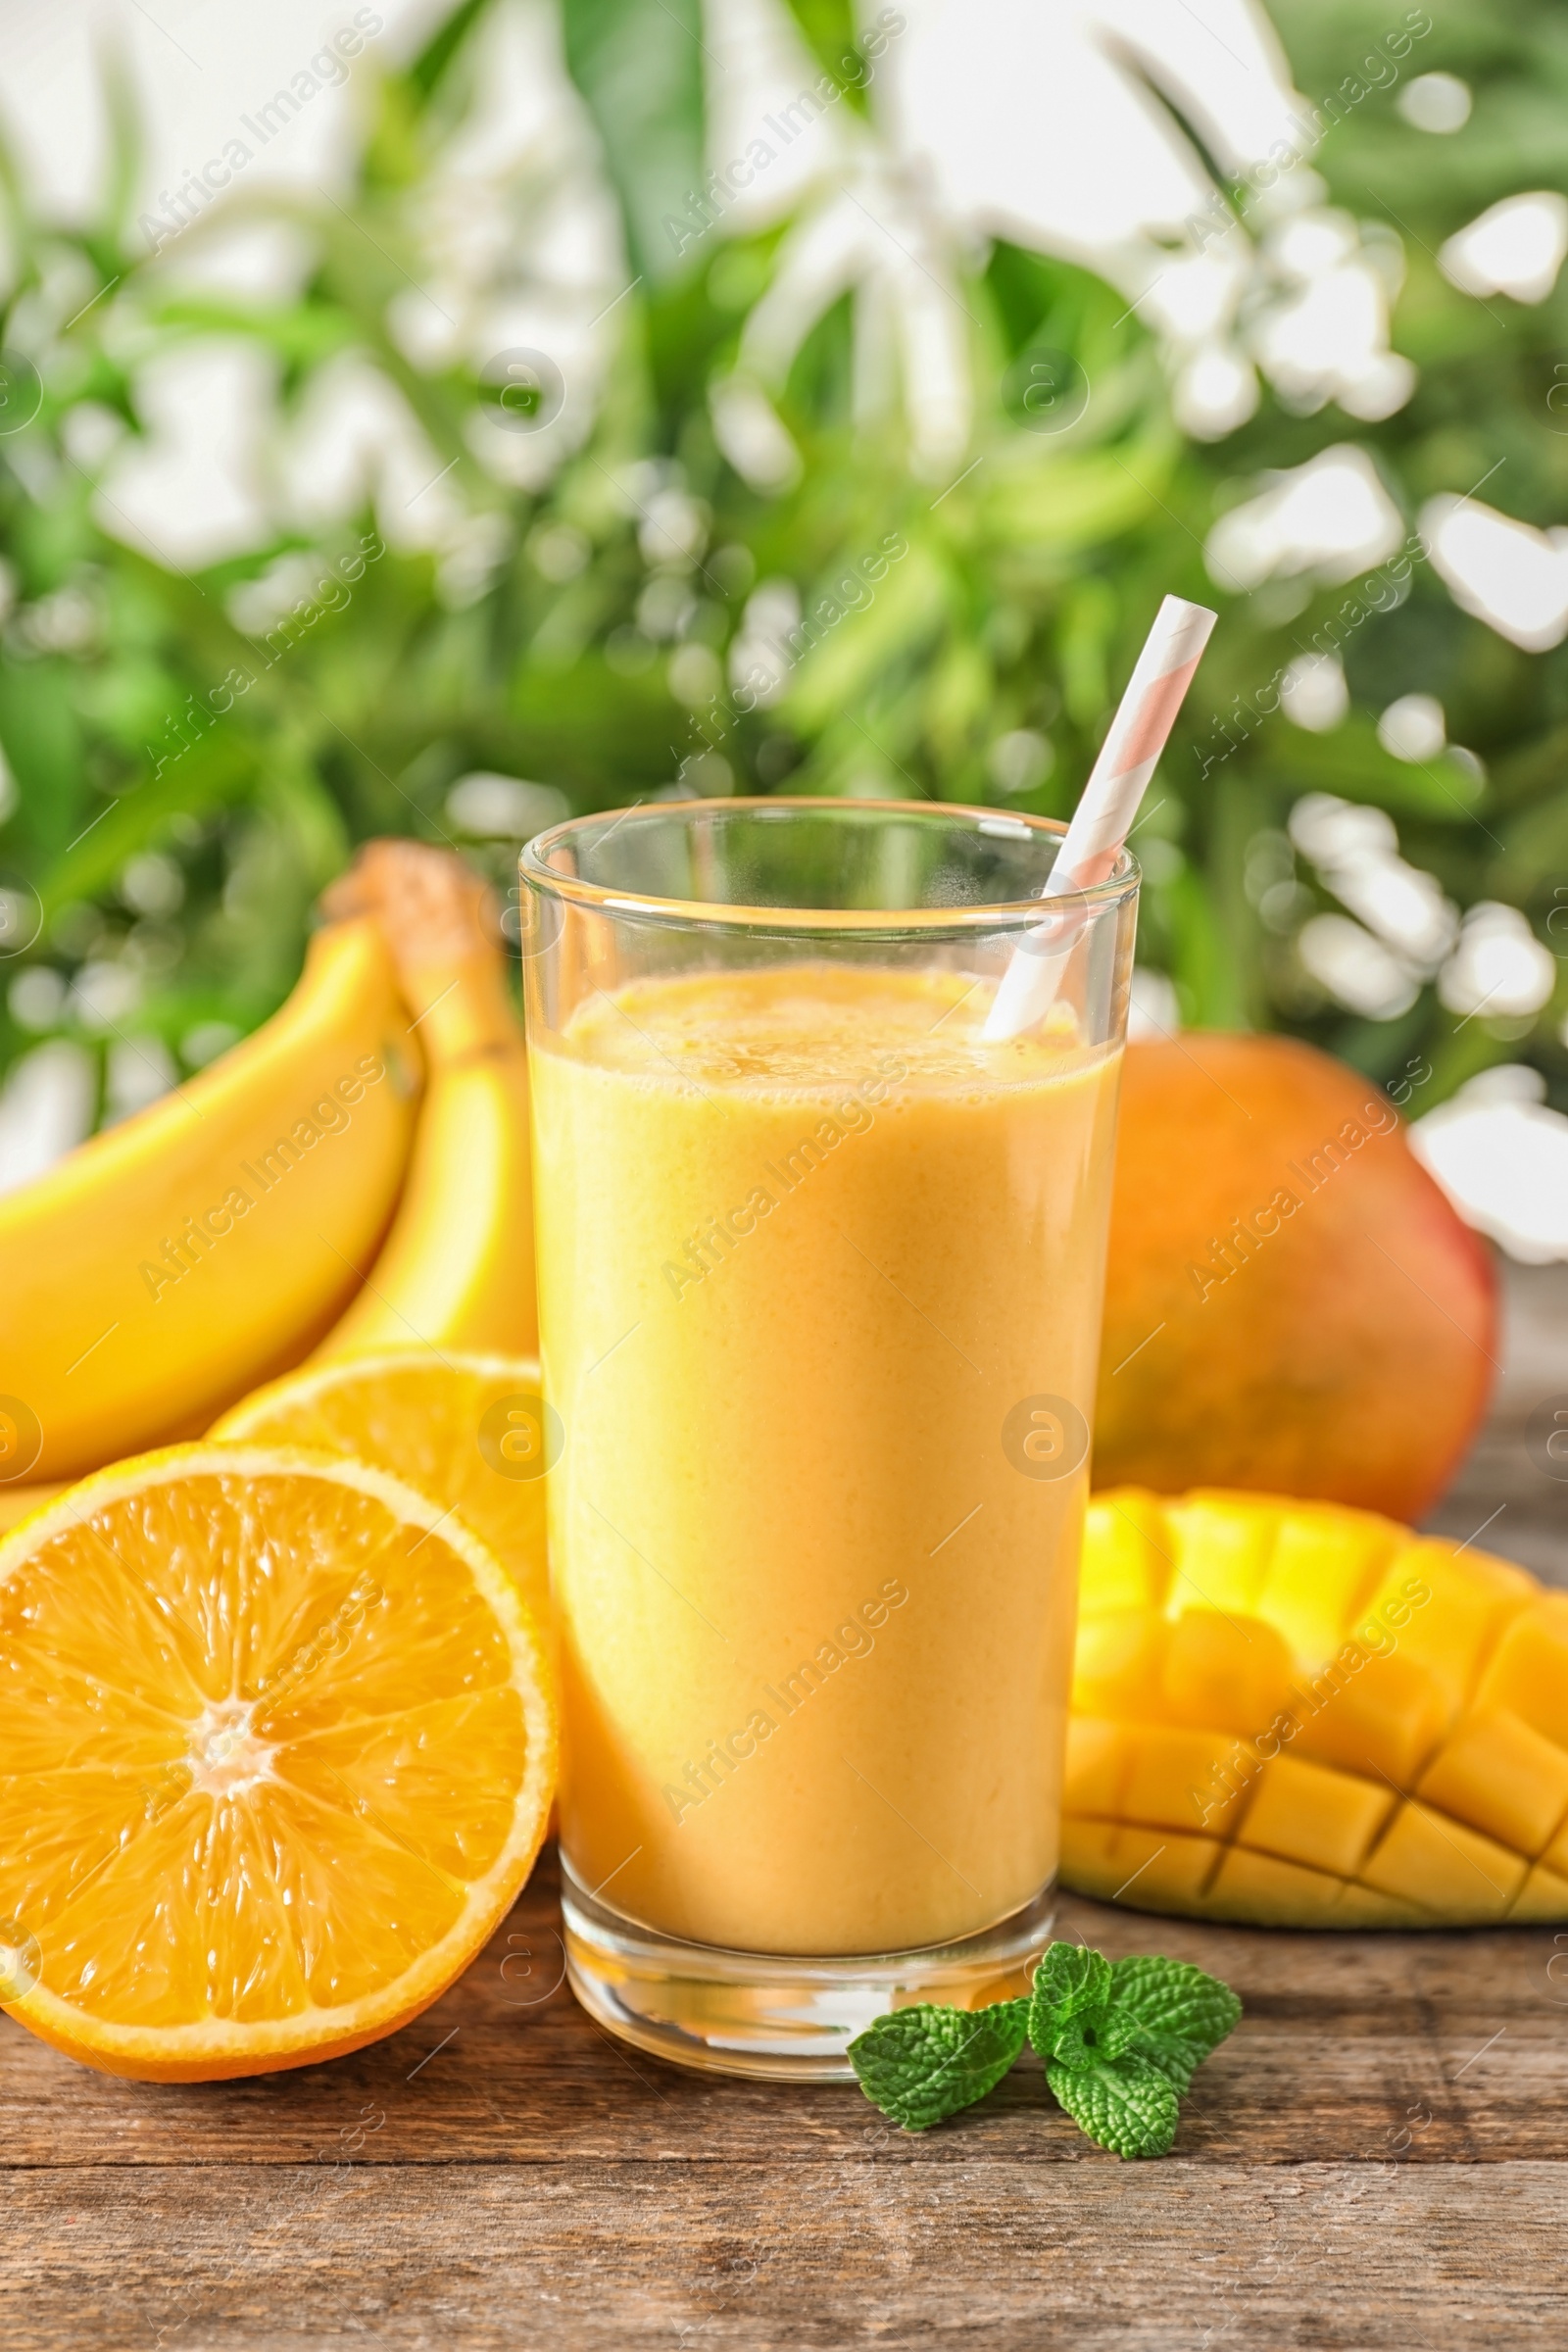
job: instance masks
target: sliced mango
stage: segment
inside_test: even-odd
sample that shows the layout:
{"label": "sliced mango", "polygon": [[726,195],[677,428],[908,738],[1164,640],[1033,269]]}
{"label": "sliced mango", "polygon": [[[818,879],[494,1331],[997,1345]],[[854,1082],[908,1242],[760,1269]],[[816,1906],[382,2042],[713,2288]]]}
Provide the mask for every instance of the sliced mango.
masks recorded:
{"label": "sliced mango", "polygon": [[1529,1874],[1509,1912],[1510,1923],[1550,1923],[1568,1917],[1568,1881],[1543,1865],[1537,1865]]}
{"label": "sliced mango", "polygon": [[1441,1923],[1429,1912],[1400,1898],[1354,1881],[1346,1884],[1333,1920],[1322,1923],[1343,1930],[1373,1929],[1429,1929]]}
{"label": "sliced mango", "polygon": [[1102,1615],[1081,1614],[1075,1658],[1072,1705],[1091,1716],[1123,1716],[1136,1720],[1160,1711],[1163,1668],[1170,1629],[1155,1610],[1121,1607]]}
{"label": "sliced mango", "polygon": [[1120,1817],[1130,1756],[1128,1729],[1119,1723],[1075,1713],[1069,1718],[1063,1785],[1064,1814],[1115,1820]]}
{"label": "sliced mango", "polygon": [[1225,1850],[1215,1839],[1170,1832],[1102,1823],[1081,1823],[1068,1820],[1064,1821],[1060,1867],[1063,1882],[1081,1892],[1148,1910],[1205,1915],[1201,1907],[1205,1887]]}
{"label": "sliced mango", "polygon": [[1346,1879],[1355,1876],[1398,1799],[1394,1790],[1289,1755],[1264,1762],[1238,1837],[1249,1847]]}
{"label": "sliced mango", "polygon": [[1422,1778],[1418,1793],[1428,1803],[1530,1856],[1541,1854],[1568,1813],[1568,1754],[1507,1708],[1493,1707],[1466,1718],[1447,1740]]}
{"label": "sliced mango", "polygon": [[1417,1903],[1438,1916],[1462,1921],[1501,1919],[1522,1887],[1530,1866],[1524,1858],[1421,1803],[1409,1801],[1401,1805],[1384,1838],[1358,1874],[1365,1885]]}
{"label": "sliced mango", "polygon": [[1529,1607],[1514,1615],[1499,1638],[1476,1694],[1482,1703],[1504,1705],[1548,1739],[1560,1742],[1568,1733],[1568,1594],[1548,1593],[1538,1595]]}
{"label": "sliced mango", "polygon": [[1565,1826],[1542,1858],[1544,1868],[1568,1878],[1568,1825]]}
{"label": "sliced mango", "polygon": [[1439,1683],[1455,1711],[1467,1702],[1503,1626],[1539,1595],[1541,1589],[1525,1571],[1489,1555],[1432,1540],[1413,1541],[1396,1554],[1366,1612],[1393,1632],[1400,1655],[1425,1667]]}
{"label": "sliced mango", "polygon": [[1328,1874],[1269,1855],[1235,1846],[1225,1850],[1206,1892],[1206,1907],[1210,1917],[1257,1924],[1296,1925],[1304,1911],[1320,1911],[1325,1925],[1338,1924],[1333,1917],[1343,1890],[1343,1882]]}
{"label": "sliced mango", "polygon": [[1257,1605],[1260,1614],[1280,1632],[1296,1659],[1328,1661],[1340,1646],[1362,1602],[1396,1548],[1407,1541],[1404,1529],[1372,1513],[1357,1514],[1320,1503],[1292,1503],[1281,1515]]}
{"label": "sliced mango", "polygon": [[1233,1824],[1248,1790],[1239,1742],[1227,1732],[1148,1725],[1128,1729],[1128,1767],[1123,1785],[1122,1811],[1127,1820],[1152,1827],[1217,1837]]}
{"label": "sliced mango", "polygon": [[1088,1517],[1060,1872],[1068,1887],[1135,1907],[1277,1926],[1405,1929],[1491,1921],[1568,1922],[1568,1594],[1548,1593],[1512,1563],[1405,1531],[1373,1514],[1263,1495],[1200,1492],[1173,1501],[1127,1489],[1095,1496]]}
{"label": "sliced mango", "polygon": [[1206,1607],[1186,1609],[1169,1629],[1160,1675],[1165,1712],[1176,1722],[1198,1726],[1218,1726],[1248,1736],[1269,1723],[1286,1704],[1292,1661],[1290,1650],[1276,1629],[1258,1617],[1237,1618]]}
{"label": "sliced mango", "polygon": [[1166,1614],[1174,1616],[1191,1607],[1254,1615],[1269,1564],[1279,1510],[1259,1506],[1259,1497],[1212,1491],[1198,1491],[1164,1507],[1174,1567],[1165,1597]]}
{"label": "sliced mango", "polygon": [[1079,1607],[1085,1616],[1128,1608],[1141,1612],[1160,1609],[1173,1566],[1170,1537],[1166,1531],[1160,1499],[1141,1490],[1127,1489],[1093,1497],[1088,1506]]}
{"label": "sliced mango", "polygon": [[1343,1657],[1297,1686],[1303,1698],[1298,1710],[1295,1752],[1400,1788],[1410,1788],[1448,1728],[1453,1711],[1444,1690],[1427,1668],[1396,1653],[1360,1661],[1347,1659]]}
{"label": "sliced mango", "polygon": [[1082,1892],[1098,1895],[1104,1899],[1113,1899],[1113,1883],[1110,1874],[1112,1852],[1122,1833],[1119,1823],[1101,1819],[1086,1819],[1067,1811],[1061,1825],[1060,1873],[1063,1880]]}

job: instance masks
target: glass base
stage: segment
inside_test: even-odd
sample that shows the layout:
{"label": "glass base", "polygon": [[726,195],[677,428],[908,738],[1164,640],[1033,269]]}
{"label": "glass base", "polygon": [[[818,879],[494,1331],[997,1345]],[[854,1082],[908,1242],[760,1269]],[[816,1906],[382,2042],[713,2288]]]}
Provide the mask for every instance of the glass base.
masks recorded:
{"label": "glass base", "polygon": [[847,2045],[885,2012],[926,2001],[973,2009],[1025,1991],[1051,1931],[1056,1898],[1054,1881],[1026,1906],[979,1934],[951,1944],[896,1953],[820,1959],[734,1951],[663,1936],[620,1914],[582,1888],[562,1856],[562,1896],[568,1982],[587,2013],[626,2041],[666,2061],[696,2069],[771,2080],[833,2081],[854,2079]]}

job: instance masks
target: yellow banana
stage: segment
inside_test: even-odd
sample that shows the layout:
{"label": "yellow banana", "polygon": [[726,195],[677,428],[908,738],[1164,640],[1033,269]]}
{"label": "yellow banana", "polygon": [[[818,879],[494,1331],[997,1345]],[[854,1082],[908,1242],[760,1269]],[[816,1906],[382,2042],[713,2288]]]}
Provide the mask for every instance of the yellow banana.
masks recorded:
{"label": "yellow banana", "polygon": [[64,1491],[64,1482],[48,1482],[40,1484],[0,1485],[0,1535],[4,1535]]}
{"label": "yellow banana", "polygon": [[380,928],[364,918],[332,923],[314,938],[299,986],[275,1017],[197,1078],[70,1154],[38,1180],[0,1199],[0,1482],[64,1479],[142,1447],[201,1430],[227,1402],[303,1356],[358,1286],[386,1227],[408,1157],[415,1119],[417,1056]]}
{"label": "yellow banana", "polygon": [[469,1352],[522,1355],[537,1351],[526,1057],[520,1026],[509,1001],[491,895],[460,858],[411,842],[383,841],[367,845],[353,870],[326,897],[332,912],[374,911],[392,945],[404,996],[426,1060],[427,1083],[407,1184],[387,1242],[358,1296],[318,1351],[317,1362],[421,1345]]}

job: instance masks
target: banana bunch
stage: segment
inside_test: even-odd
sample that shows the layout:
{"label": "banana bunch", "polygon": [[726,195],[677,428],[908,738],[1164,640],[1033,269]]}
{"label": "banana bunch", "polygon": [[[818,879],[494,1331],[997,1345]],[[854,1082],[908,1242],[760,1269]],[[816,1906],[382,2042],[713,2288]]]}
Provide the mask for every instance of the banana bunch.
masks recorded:
{"label": "banana bunch", "polygon": [[316,1351],[328,1359],[410,1344],[524,1354],[536,1348],[525,1057],[508,996],[490,896],[458,858],[412,843],[373,842],[331,893],[295,993],[271,1020],[204,1072],[0,1200],[0,1529],[42,1499],[38,1491],[142,1448],[203,1432],[231,1401]]}
{"label": "banana bunch", "polygon": [[458,857],[405,841],[385,840],[367,844],[353,869],[326,893],[326,912],[345,921],[370,915],[391,946],[402,995],[426,1059],[425,1097],[398,1212],[375,1265],[344,1315],[318,1349],[318,1361],[418,1345],[476,1353],[532,1355],[537,1348],[527,1066],[522,1034],[508,994],[492,894]]}

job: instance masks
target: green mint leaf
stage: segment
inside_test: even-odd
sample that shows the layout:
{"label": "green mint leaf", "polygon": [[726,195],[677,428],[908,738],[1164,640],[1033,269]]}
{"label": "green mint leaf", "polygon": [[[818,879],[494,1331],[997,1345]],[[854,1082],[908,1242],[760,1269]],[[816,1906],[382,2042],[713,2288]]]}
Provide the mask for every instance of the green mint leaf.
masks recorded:
{"label": "green mint leaf", "polygon": [[1034,1981],[1035,1999],[1043,1999],[1065,2017],[1088,2009],[1102,2009],[1109,1997],[1113,1974],[1111,1965],[1100,1952],[1065,1939],[1051,1943],[1037,1968]]}
{"label": "green mint leaf", "polygon": [[1111,1968],[1109,2008],[1100,2037],[1105,2053],[1114,2059],[1129,2053],[1145,2058],[1162,2071],[1180,2091],[1185,2091],[1197,2067],[1235,2027],[1242,2013],[1242,2003],[1228,1986],[1192,1964],[1156,1956],[1122,1959]]}
{"label": "green mint leaf", "polygon": [[1162,2156],[1172,2144],[1178,2122],[1179,2094],[1176,2085],[1156,2065],[1130,2052],[1114,2060],[1100,2058],[1085,2066],[1051,2065],[1046,2070],[1051,2091],[1088,2138],[1124,2159]]}
{"label": "green mint leaf", "polygon": [[937,2005],[917,2005],[883,2016],[849,2045],[849,2054],[865,2096],[908,2132],[920,2132],[980,2099],[1006,2074],[1021,2051],[1026,2034],[1027,2000],[1020,1998],[972,2012]]}
{"label": "green mint leaf", "polygon": [[1064,1940],[1051,1944],[1036,1970],[1027,2026],[1030,2039],[1043,2062],[1079,2066],[1093,2063],[1098,2051],[1101,2025],[1108,2013],[1113,1978],[1112,1967],[1100,1952]]}

